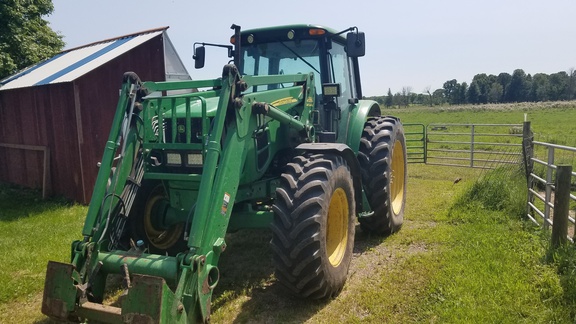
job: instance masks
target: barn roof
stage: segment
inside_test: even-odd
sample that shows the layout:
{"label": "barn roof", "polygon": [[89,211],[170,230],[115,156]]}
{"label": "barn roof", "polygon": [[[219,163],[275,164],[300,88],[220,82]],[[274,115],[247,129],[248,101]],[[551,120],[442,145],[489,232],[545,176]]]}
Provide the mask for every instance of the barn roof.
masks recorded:
{"label": "barn roof", "polygon": [[[72,81],[134,48],[139,45],[165,32],[169,27],[164,27],[122,36],[93,43],[63,51],[51,58],[34,65],[0,81],[0,90],[4,90]],[[168,39],[169,46],[173,48]],[[176,61],[181,61],[178,57]]]}

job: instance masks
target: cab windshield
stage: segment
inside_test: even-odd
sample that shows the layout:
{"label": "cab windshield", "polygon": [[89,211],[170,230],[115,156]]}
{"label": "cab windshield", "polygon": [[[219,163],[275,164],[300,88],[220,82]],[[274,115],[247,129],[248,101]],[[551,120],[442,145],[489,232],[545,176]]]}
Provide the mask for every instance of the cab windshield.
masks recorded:
{"label": "cab windshield", "polygon": [[[315,87],[320,90],[320,63],[319,59],[320,51],[318,40],[299,40],[297,41],[288,41],[243,45],[242,49],[243,63],[242,75],[260,75],[307,74],[311,72],[315,73]],[[267,90],[285,86],[291,86],[288,84],[272,85],[259,86],[254,89],[249,90],[256,91]]]}

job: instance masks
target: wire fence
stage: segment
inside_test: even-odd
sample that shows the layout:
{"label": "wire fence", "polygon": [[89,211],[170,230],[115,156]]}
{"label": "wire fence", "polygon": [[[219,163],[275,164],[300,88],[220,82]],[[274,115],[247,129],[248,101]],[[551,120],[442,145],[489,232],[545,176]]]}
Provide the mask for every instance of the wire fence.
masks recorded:
{"label": "wire fence", "polygon": [[[525,174],[527,185],[527,204],[526,217],[536,224],[545,228],[552,228],[552,242],[574,241],[576,224],[576,141],[574,146],[564,145],[570,140],[565,138],[546,137],[533,133],[529,121],[522,124],[447,124],[436,123],[427,125],[419,124],[406,124],[408,158],[409,162],[444,166],[478,168],[484,170],[479,178],[494,176],[511,178],[517,171]],[[487,171],[499,168],[497,173]]]}
{"label": "wire fence", "polygon": [[432,165],[454,166],[487,169],[493,169],[504,164],[515,164],[522,156],[522,124],[458,124],[452,123],[446,124],[434,123],[428,125],[426,129],[426,163]]}
{"label": "wire fence", "polygon": [[[573,170],[576,163],[576,147],[531,140],[525,148],[529,159],[528,183],[527,216],[532,222],[545,228],[553,227],[553,240],[562,240],[574,241],[576,200],[576,174]],[[556,224],[560,224],[559,229],[555,229]]]}

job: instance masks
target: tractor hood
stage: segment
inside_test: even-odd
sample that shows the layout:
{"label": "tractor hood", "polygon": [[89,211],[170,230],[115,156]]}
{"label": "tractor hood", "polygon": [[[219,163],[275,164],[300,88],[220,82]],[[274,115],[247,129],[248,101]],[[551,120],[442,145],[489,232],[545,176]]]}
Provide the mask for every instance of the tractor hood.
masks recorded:
{"label": "tractor hood", "polygon": [[148,100],[151,106],[160,107],[160,109],[164,118],[171,118],[175,116],[178,118],[185,118],[187,115],[187,107],[189,107],[189,113],[191,118],[202,118],[202,106],[204,101],[206,108],[206,116],[211,117],[215,116],[219,100],[219,97],[211,97],[205,98],[196,96],[194,97],[184,97],[180,95],[180,96],[170,98],[170,96],[162,97],[149,96],[144,99]]}

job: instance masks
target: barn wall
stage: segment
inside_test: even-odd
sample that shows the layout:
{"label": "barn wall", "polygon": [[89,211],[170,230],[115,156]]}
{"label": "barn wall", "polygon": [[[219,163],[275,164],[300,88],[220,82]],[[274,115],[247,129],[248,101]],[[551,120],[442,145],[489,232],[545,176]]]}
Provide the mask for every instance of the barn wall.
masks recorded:
{"label": "barn wall", "polygon": [[90,199],[98,171],[97,164],[101,159],[111,126],[118,101],[123,74],[127,71],[133,71],[144,81],[161,81],[165,80],[163,45],[162,35],[156,37],[83,76],[74,81],[79,100],[81,118],[80,145],[84,184],[84,202],[88,203]]}
{"label": "barn wall", "polygon": [[[81,183],[81,174],[78,168],[78,149],[74,139],[77,135],[73,102],[69,95],[73,85],[69,83],[57,84],[0,91],[0,133],[1,143],[46,146],[50,148],[51,163],[50,174],[52,192],[75,200],[79,197],[76,193]],[[0,180],[38,189],[42,186],[43,166],[43,152],[0,147],[1,162],[0,173]]]}
{"label": "barn wall", "polygon": [[[123,73],[127,71],[134,71],[144,80],[160,81],[165,79],[163,45],[163,36],[159,35],[71,82],[0,91],[0,143],[48,146],[51,151],[51,185],[53,194],[61,195],[82,203],[89,203],[98,170],[97,163],[101,158],[107,140],[118,99]],[[39,189],[42,185],[43,153],[41,152],[0,147],[0,181],[12,183]]]}

